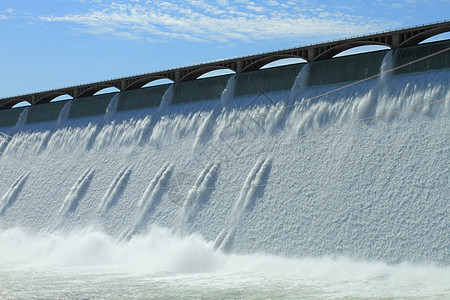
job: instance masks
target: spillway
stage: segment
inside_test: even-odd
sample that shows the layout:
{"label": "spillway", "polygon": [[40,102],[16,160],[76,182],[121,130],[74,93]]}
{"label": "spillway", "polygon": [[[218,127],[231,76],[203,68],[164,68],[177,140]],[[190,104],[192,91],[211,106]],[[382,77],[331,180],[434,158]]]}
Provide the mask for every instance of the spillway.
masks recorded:
{"label": "spillway", "polygon": [[[70,236],[86,228],[103,234],[114,243],[125,245],[162,227],[179,237],[195,236],[222,253],[248,255],[257,253],[298,258],[344,257],[354,260],[374,261],[388,264],[409,263],[429,263],[447,267],[450,263],[449,235],[450,72],[447,67],[422,71],[411,69],[403,74],[391,72],[360,82],[345,79],[339,84],[339,74],[326,76],[327,69],[313,65],[284,68],[290,72],[290,83],[275,91],[256,89],[259,78],[226,76],[211,80],[215,85],[202,89],[202,82],[186,83],[181,86],[152,88],[151,97],[147,89],[126,93],[97,96],[89,111],[75,101],[70,105],[57,104],[59,113],[53,113],[52,120],[35,122],[39,116],[32,109],[24,109],[14,125],[2,127],[0,167],[0,237],[24,251],[24,240],[33,240],[33,236]],[[378,59],[377,72],[390,71],[403,58],[390,52],[370,54]],[[205,95],[216,88],[224,91],[222,97]],[[95,100],[103,114],[88,114],[96,109]],[[155,94],[159,97],[161,105],[152,105]],[[363,60],[364,56],[344,59]],[[191,100],[200,94],[201,101]],[[282,68],[271,72],[283,72]]]}

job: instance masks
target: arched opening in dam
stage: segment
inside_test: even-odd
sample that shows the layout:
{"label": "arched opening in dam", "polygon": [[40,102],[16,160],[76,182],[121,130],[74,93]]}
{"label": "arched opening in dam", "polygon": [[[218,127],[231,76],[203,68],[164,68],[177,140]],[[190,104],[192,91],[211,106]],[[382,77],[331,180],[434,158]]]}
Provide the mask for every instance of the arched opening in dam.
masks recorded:
{"label": "arched opening in dam", "polygon": [[21,102],[20,102],[11,107],[11,108],[15,108],[24,107],[31,106],[31,104],[27,101],[23,101]]}
{"label": "arched opening in dam", "polygon": [[163,85],[171,84],[175,83],[171,80],[166,78],[162,78],[164,79],[160,79],[152,80],[142,86],[142,88],[146,88],[149,87]]}
{"label": "arched opening in dam", "polygon": [[374,51],[390,50],[390,47],[386,46],[378,45],[367,45],[363,46],[360,46],[348,49],[335,55],[334,58],[357,54],[373,52]]}
{"label": "arched opening in dam", "polygon": [[117,88],[115,87],[105,87],[98,91],[93,94],[94,96],[97,95],[107,94],[112,93],[116,93],[121,91]]}
{"label": "arched opening in dam", "polygon": [[[431,37],[424,40],[419,43],[419,44],[423,44],[433,42],[448,40],[450,39],[450,32],[446,32]],[[450,31],[450,29],[448,30]]]}
{"label": "arched opening in dam", "polygon": [[231,75],[236,74],[236,72],[230,69],[219,69],[217,70],[213,70],[203,74],[201,76],[197,77],[197,79],[201,79],[208,78],[225,75]]}
{"label": "arched opening in dam", "polygon": [[63,95],[58,96],[52,99],[50,102],[55,102],[62,101],[73,100],[73,97],[67,94],[63,94]]}
{"label": "arched opening in dam", "polygon": [[260,69],[264,69],[282,66],[285,66],[295,64],[305,63],[308,62],[304,59],[300,58],[282,58],[263,65]]}

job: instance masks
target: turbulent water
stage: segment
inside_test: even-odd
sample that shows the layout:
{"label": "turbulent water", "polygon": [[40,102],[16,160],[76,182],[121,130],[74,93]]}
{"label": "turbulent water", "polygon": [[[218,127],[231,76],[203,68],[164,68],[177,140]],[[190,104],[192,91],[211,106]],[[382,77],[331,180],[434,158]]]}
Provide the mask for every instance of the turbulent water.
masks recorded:
{"label": "turbulent water", "polygon": [[[74,119],[67,118],[70,103],[63,108],[58,121],[26,125],[26,109],[16,126],[2,129],[0,168],[0,297],[9,298],[273,298],[442,298],[450,297],[449,155],[450,127],[450,71],[445,71],[380,78],[348,86],[306,87],[304,77],[309,72],[307,67],[299,75],[291,91],[234,98],[232,92],[237,78],[231,77],[221,99],[171,106],[171,88],[165,93],[161,107],[116,113],[120,94],[113,97],[104,116]],[[387,54],[381,72],[393,64]]]}

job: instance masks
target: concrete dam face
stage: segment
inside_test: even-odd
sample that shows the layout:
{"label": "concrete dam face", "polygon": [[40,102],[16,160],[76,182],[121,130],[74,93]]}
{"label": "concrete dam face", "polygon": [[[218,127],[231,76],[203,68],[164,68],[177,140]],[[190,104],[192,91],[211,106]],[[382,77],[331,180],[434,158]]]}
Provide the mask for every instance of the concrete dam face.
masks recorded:
{"label": "concrete dam face", "polygon": [[[194,255],[195,269],[207,265],[216,253],[243,255],[261,254],[300,258],[344,257],[353,260],[374,261],[388,264],[409,263],[429,263],[447,267],[450,263],[449,231],[450,85],[450,56],[449,51],[389,72],[393,69],[449,45],[448,41],[391,52],[384,51],[339,58],[321,62],[268,69],[235,76],[225,76],[80,99],[1,111],[0,170],[0,263],[9,263],[27,259],[32,262],[39,257],[49,260],[62,249],[77,249],[86,243],[97,250],[83,254],[83,260],[107,261],[118,248],[137,247],[147,236],[187,238],[197,241],[189,245],[202,253],[201,259]],[[175,256],[169,242],[154,245]],[[173,266],[169,263],[161,271],[170,271]],[[381,76],[364,79],[381,72]]]}

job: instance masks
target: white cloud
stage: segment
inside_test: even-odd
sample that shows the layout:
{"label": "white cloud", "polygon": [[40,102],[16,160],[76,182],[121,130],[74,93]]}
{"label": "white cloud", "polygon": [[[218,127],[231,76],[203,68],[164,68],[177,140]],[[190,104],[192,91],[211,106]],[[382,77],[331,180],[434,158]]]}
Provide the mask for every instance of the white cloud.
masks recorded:
{"label": "white cloud", "polygon": [[15,10],[11,8],[9,8],[2,11],[0,11],[0,21],[3,20],[11,19],[15,17]]}
{"label": "white cloud", "polygon": [[266,6],[247,0],[217,0],[218,5],[212,5],[210,1],[202,0],[188,0],[183,2],[172,0],[152,0],[144,1],[136,0],[132,2],[116,0],[116,2],[107,1],[91,0],[91,10],[82,13],[44,16],[39,19],[48,22],[67,22],[82,25],[89,33],[114,35],[132,39],[147,39],[155,40],[182,39],[198,41],[225,42],[240,40],[250,41],[271,40],[275,38],[299,38],[313,36],[333,35],[340,37],[373,32],[386,28],[387,24],[372,19],[343,14],[327,10],[326,6],[317,7],[311,6],[307,10],[293,2],[286,2],[280,5],[275,1],[269,1],[270,5]]}
{"label": "white cloud", "polygon": [[248,4],[247,9],[258,12],[262,12],[266,9],[264,7],[260,6],[249,5]]}
{"label": "white cloud", "polygon": [[389,5],[393,8],[403,8],[403,5],[400,3],[392,3]]}

